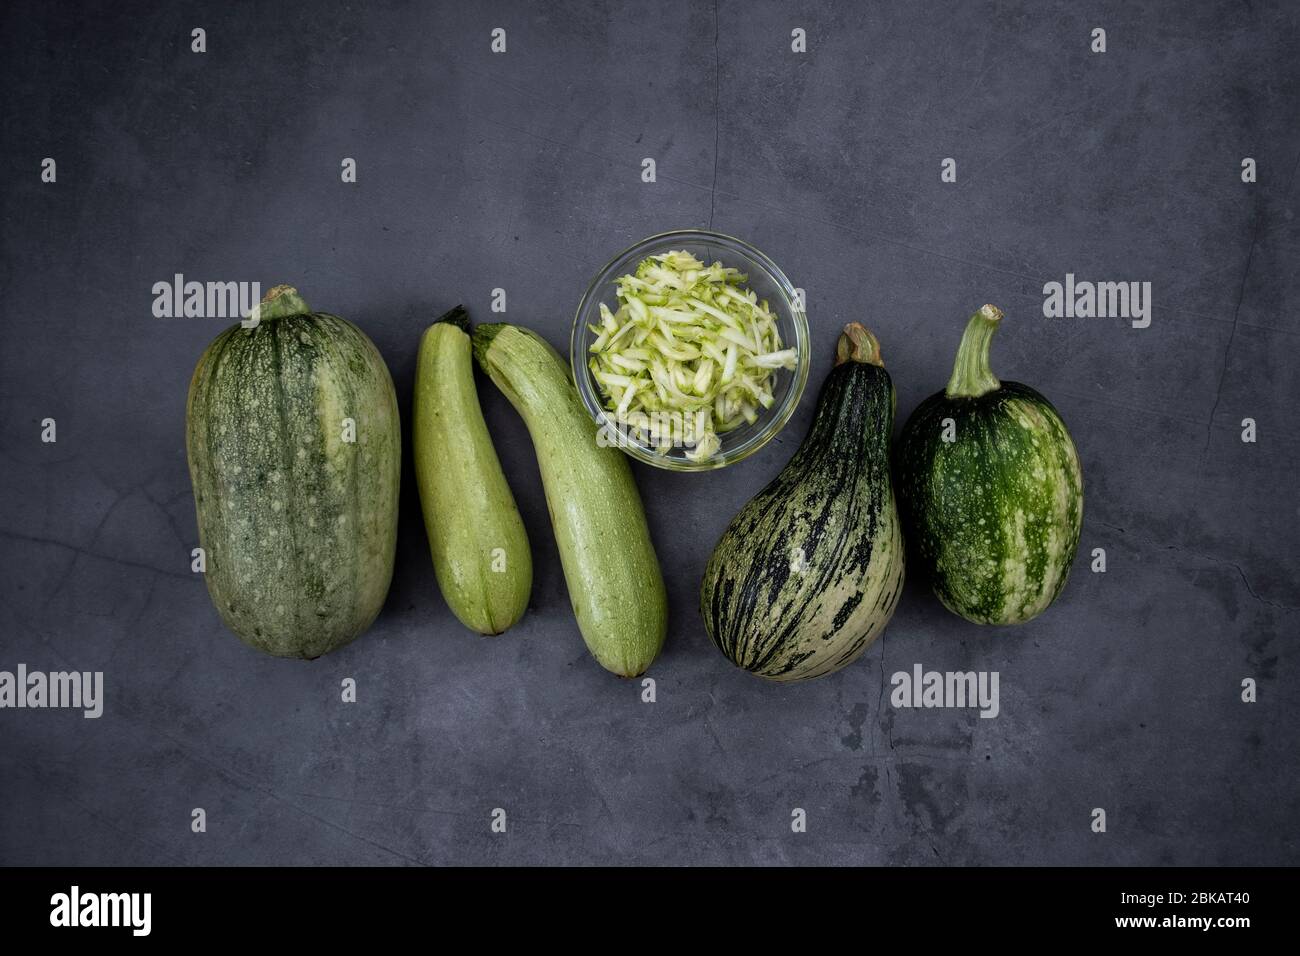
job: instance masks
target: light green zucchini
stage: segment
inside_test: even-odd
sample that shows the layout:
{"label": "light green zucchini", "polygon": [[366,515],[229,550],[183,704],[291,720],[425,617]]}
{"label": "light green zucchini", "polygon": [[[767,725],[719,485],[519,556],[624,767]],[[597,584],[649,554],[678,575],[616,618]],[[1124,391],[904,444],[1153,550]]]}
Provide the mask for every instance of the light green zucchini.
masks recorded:
{"label": "light green zucchini", "polygon": [[458,306],[431,325],[421,338],[414,390],[413,443],[417,484],[437,582],[450,609],[465,626],[482,634],[500,634],[518,621],[527,608],[532,582],[532,561],[526,531],[484,421],[474,383],[472,346],[466,312]]}
{"label": "light green zucchini", "polygon": [[642,505],[626,456],[616,448],[597,445],[597,428],[577,397],[568,366],[551,346],[530,330],[506,324],[479,325],[473,332],[474,353],[479,364],[522,416],[534,445],[569,594],[580,631],[592,655],[607,670],[628,678],[643,673],[657,657],[666,636],[667,600],[661,570],[652,544]]}

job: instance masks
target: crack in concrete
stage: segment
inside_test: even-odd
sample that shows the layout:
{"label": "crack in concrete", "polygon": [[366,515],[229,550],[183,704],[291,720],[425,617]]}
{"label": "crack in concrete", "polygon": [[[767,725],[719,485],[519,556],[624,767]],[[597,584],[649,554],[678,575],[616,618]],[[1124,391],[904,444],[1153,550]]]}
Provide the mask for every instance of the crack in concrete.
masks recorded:
{"label": "crack in concrete", "polygon": [[[1262,226],[1264,214],[1262,198],[1256,209],[1255,225],[1239,290],[1239,294],[1234,308],[1230,332],[1224,354],[1223,365],[1217,387],[1215,397],[1206,426],[1207,435],[1203,455],[1203,464],[1208,455],[1211,441],[1214,417],[1220,404],[1221,394],[1228,371],[1230,352],[1238,325],[1239,313],[1245,295],[1247,282]],[[1297,174],[1300,169],[1300,156],[1298,156],[1283,196],[1283,200],[1290,196]]]}
{"label": "crack in concrete", "polygon": [[1162,550],[1186,553],[1216,564],[1229,566],[1236,570],[1251,597],[1257,602],[1273,608],[1291,611],[1300,610],[1300,606],[1284,604],[1263,598],[1255,590],[1241,566],[1232,560],[1181,546],[1169,544],[1144,536],[1130,533],[1122,527],[1106,522],[1094,519],[1096,524],[1116,531],[1135,540],[1158,546]]}
{"label": "crack in concrete", "polygon": [[[174,572],[145,563],[117,557],[54,538],[26,535],[6,529],[0,529],[0,537],[36,544],[48,545],[71,550],[77,554],[95,558],[116,565],[150,571],[161,575],[189,581],[197,580],[200,576],[192,573]],[[71,571],[71,567],[64,574],[52,594],[56,592]]]}
{"label": "crack in concrete", "polygon": [[715,64],[715,90],[714,113],[715,137],[713,156],[713,163],[712,182],[710,192],[710,211],[708,223],[710,230],[713,227],[717,177],[719,141],[720,80],[719,27],[718,0],[714,0],[715,35],[714,40]]}
{"label": "crack in concrete", "polygon": [[1221,395],[1228,371],[1231,349],[1238,326],[1239,313],[1245,295],[1252,262],[1260,232],[1263,216],[1262,211],[1256,211],[1255,225],[1239,289],[1239,293],[1234,309],[1231,327],[1223,358],[1222,367],[1216,390],[1215,398],[1206,423],[1206,440],[1203,452],[1203,464],[1208,457],[1212,436],[1213,423],[1221,399]]}

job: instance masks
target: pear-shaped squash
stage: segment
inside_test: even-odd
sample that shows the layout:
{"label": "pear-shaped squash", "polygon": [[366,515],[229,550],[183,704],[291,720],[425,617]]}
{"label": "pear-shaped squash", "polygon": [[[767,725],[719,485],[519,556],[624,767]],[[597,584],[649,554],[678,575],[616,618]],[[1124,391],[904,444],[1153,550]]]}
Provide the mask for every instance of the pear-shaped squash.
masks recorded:
{"label": "pear-shaped squash", "polygon": [[703,575],[700,608],[713,643],[737,666],[773,681],[798,681],[834,672],[856,659],[886,627],[900,595],[904,573],[904,548],[891,480],[889,455],[895,400],[891,379],[882,364],[878,341],[857,323],[847,326],[837,344],[836,364],[822,387],[814,424],[797,452],[779,475],[738,513],[717,544]]}

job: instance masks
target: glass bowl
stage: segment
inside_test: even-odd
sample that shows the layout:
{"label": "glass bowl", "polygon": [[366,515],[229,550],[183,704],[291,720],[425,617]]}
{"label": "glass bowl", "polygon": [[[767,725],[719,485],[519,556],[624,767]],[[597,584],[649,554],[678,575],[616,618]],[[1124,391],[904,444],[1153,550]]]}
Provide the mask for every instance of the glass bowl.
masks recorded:
{"label": "glass bowl", "polygon": [[[740,461],[762,448],[789,421],[802,395],[809,374],[809,331],[805,310],[797,304],[795,288],[779,267],[765,254],[745,242],[723,234],[701,230],[680,230],[647,237],[619,254],[597,273],[579,303],[571,334],[570,357],[575,386],[586,409],[601,429],[599,440],[617,445],[634,458],[656,467],[678,471],[704,471],[720,468]],[[774,403],[767,409],[758,409],[757,421],[719,435],[720,447],[714,455],[700,460],[689,459],[686,447],[674,447],[663,453],[640,439],[633,430],[621,429],[604,407],[604,396],[589,369],[590,346],[596,337],[588,326],[600,324],[599,306],[602,302],[613,311],[617,308],[615,279],[634,271],[644,257],[683,249],[709,265],[716,260],[749,276],[743,285],[767,301],[775,316],[783,347],[796,349],[797,361],[795,369],[777,369],[773,381]]]}

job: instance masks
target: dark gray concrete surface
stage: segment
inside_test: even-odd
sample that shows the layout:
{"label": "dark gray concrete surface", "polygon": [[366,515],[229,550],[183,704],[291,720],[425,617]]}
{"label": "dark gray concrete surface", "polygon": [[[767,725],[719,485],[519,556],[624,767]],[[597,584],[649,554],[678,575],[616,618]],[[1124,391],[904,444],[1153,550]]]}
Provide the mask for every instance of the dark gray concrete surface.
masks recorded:
{"label": "dark gray concrete surface", "polygon": [[[0,709],[0,862],[14,864],[705,864],[1300,864],[1295,641],[1300,619],[1300,361],[1300,185],[1300,8],[1295,4],[739,4],[168,4],[150,12],[117,4],[8,3],[3,9],[3,344],[0,349],[0,669],[103,670],[105,714]],[[152,317],[152,283],[172,277],[296,284],[311,304],[357,321],[383,351],[408,410],[418,336],[429,319],[459,301],[487,321],[492,288],[508,290],[507,316],[563,346],[585,282],[616,251],[651,232],[711,225],[762,247],[807,291],[815,352],[809,391],[781,441],[720,474],[680,475],[635,467],[671,593],[671,628],[652,705],[589,658],[572,620],[530,443],[519,419],[486,380],[479,394],[531,537],[537,572],[530,613],[504,637],[479,639],[456,624],[435,586],[407,460],[397,570],[384,612],[369,634],[315,663],[263,658],[224,630],[188,557],[197,537],[183,444],[184,398],[195,359],[226,322]],[[999,374],[1037,386],[1063,411],[1085,464],[1086,512],[1079,559],[1061,600],[1034,623],[982,630],[949,614],[913,579],[884,638],[845,672],[802,686],[770,686],[731,667],[708,641],[694,604],[710,548],[733,513],[782,466],[807,428],[840,324],[861,319],[880,335],[901,418],[945,382],[966,315],[988,300],[1009,313],[994,352]],[[1147,330],[1117,319],[1043,319],[1042,286],[1070,272],[1082,279],[1151,281],[1155,308]],[[939,670],[998,670],[1002,713],[891,708],[887,679],[917,662]],[[358,160],[358,183],[340,183],[342,158]],[[1107,30],[1107,53],[1089,52],[1091,28]],[[192,28],[207,29],[207,53],[189,52]],[[340,702],[342,678],[358,681],[358,703]],[[507,29],[507,53],[489,51],[492,28]],[[1258,161],[1258,183],[1241,182],[1242,157]],[[57,444],[39,441],[43,418],[57,419]],[[957,159],[957,183],[940,182],[942,158]],[[1089,554],[1106,549],[1108,572],[1089,573]],[[808,53],[790,52],[793,28],[807,30]],[[57,183],[39,181],[45,156],[57,159]],[[642,158],[656,159],[658,182],[641,182]],[[1244,417],[1257,421],[1257,443],[1239,440]],[[207,833],[190,832],[194,807],[206,809]],[[794,807],[808,812],[807,833],[790,831]],[[1258,681],[1258,703],[1240,701],[1246,677]],[[496,807],[507,810],[507,833],[488,829]],[[1091,832],[1094,807],[1107,810],[1106,833]]]}

